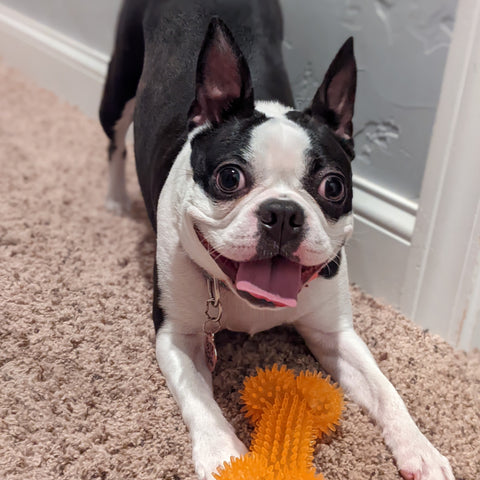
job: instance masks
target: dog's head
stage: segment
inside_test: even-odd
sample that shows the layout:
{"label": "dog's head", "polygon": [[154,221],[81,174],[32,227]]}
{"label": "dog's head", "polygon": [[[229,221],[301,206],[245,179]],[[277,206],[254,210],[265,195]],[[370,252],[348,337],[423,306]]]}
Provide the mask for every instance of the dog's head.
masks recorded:
{"label": "dog's head", "polygon": [[[346,41],[331,64],[309,107],[301,112],[274,102],[254,102],[254,94],[248,65],[227,27],[218,19],[212,19],[199,56],[197,71],[196,96],[189,113],[191,154],[194,193],[185,212],[195,233],[194,261],[210,274],[227,283],[232,290],[254,306],[275,307],[295,306],[298,294],[305,283],[319,275],[327,276],[335,272],[341,249],[352,230],[352,182],[351,161],[353,157],[352,122],[356,85],[356,69],[352,38]],[[193,247],[189,244],[187,251],[192,252]]]}

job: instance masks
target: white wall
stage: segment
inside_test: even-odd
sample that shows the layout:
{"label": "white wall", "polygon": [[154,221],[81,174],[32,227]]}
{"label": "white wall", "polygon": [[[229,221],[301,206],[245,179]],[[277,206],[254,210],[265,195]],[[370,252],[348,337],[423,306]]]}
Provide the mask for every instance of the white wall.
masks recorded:
{"label": "white wall", "polygon": [[480,116],[480,2],[476,0],[463,0],[458,4],[457,19],[447,61],[445,74],[425,172],[414,235],[411,244],[408,264],[401,302],[404,312],[424,327],[440,334],[454,345],[465,349],[480,348],[480,140],[479,134]]}
{"label": "white wall", "polygon": [[111,54],[116,18],[122,0],[2,0],[0,2],[53,29],[85,45],[105,54]]}
{"label": "white wall", "polygon": [[282,0],[286,30],[286,60],[298,102],[301,106],[311,97],[336,51],[348,36],[354,35],[359,70],[357,99],[354,126],[357,156],[354,165],[355,173],[411,200],[419,197],[431,133],[440,91],[443,72],[455,16],[457,0]]}

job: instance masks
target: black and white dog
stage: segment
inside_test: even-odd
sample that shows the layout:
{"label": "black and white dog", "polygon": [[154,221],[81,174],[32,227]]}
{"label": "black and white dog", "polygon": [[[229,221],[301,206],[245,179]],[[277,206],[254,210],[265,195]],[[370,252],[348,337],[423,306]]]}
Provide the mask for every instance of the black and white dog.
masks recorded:
{"label": "black and white dog", "polygon": [[130,207],[124,181],[125,137],[129,125],[134,122],[135,153],[138,176],[148,214],[156,234],[153,311],[158,362],[192,436],[194,468],[201,479],[209,479],[220,463],[246,451],[213,398],[211,372],[215,362],[213,334],[221,328],[253,334],[282,324],[294,325],[325,369],[337,380],[349,396],[368,411],[383,430],[385,441],[393,452],[402,476],[410,480],[454,480],[449,463],[418,430],[397,392],[380,371],[366,346],[353,330],[344,244],[352,233],[352,122],[356,85],[356,68],[352,39],[348,39],[336,55],[308,109],[296,112],[282,57],[282,20],[278,0],[126,0],[120,14],[115,48],[108,73],[100,114],[102,125],[111,141],[109,151],[110,184],[107,207],[121,213]]}

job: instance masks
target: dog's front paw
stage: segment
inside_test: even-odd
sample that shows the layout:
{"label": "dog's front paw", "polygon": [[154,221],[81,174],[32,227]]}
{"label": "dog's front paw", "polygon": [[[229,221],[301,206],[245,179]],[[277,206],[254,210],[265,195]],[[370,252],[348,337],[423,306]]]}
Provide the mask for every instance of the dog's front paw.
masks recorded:
{"label": "dog's front paw", "polygon": [[193,460],[196,472],[200,480],[213,480],[213,475],[217,470],[224,462],[229,462],[231,457],[239,457],[245,454],[247,450],[244,444],[237,438],[235,434],[212,432],[193,439]]}
{"label": "dog's front paw", "polygon": [[411,438],[402,445],[400,445],[395,455],[401,476],[406,480],[455,480],[449,461],[435,449],[431,443],[422,435],[413,442]]}

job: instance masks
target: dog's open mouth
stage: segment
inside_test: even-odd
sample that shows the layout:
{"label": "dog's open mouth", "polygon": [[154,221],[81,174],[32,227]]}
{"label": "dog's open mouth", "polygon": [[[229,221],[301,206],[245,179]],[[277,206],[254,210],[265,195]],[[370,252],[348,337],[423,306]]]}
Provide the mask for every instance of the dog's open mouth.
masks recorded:
{"label": "dog's open mouth", "polygon": [[295,307],[297,303],[297,297],[304,284],[317,277],[323,265],[313,266],[304,266],[279,255],[266,259],[241,262],[237,262],[223,256],[212,247],[200,232],[196,229],[199,240],[224,273],[228,275],[240,295],[246,298],[252,303],[260,306]]}

